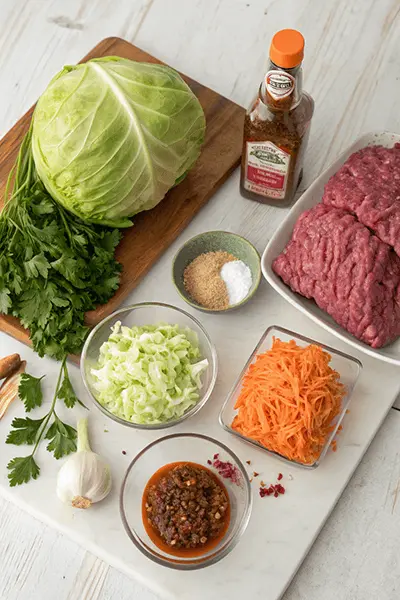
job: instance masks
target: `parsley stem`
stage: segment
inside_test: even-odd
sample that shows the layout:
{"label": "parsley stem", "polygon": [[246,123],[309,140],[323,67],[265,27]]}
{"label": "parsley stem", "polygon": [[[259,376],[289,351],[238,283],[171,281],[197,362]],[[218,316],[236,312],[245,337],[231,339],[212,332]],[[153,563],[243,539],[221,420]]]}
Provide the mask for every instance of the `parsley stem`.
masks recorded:
{"label": "parsley stem", "polygon": [[31,455],[33,457],[35,453],[45,431],[47,427],[49,421],[52,415],[55,414],[55,406],[60,385],[66,362],[66,356],[64,356],[59,373],[56,386],[54,395],[50,409],[38,432],[36,442]]}
{"label": "parsley stem", "polygon": [[71,233],[71,231],[69,227],[66,219],[62,210],[59,210],[59,213],[63,222],[64,226],[69,238],[70,244],[73,245],[73,239]]}

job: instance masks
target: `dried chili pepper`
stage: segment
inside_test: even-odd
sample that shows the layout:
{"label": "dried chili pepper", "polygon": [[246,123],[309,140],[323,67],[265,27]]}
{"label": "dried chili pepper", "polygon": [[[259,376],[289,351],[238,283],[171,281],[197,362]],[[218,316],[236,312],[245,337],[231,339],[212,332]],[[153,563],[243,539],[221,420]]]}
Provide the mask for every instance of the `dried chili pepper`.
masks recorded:
{"label": "dried chili pepper", "polygon": [[212,461],[206,461],[210,464],[215,468],[220,476],[224,478],[229,479],[236,485],[241,485],[242,481],[241,473],[237,467],[228,461],[221,461],[219,458],[219,454],[215,454]]}
{"label": "dried chili pepper", "polygon": [[[286,489],[279,483],[273,484],[272,484],[268,487],[266,487],[264,482],[262,480],[260,483],[259,495],[263,498],[263,497],[272,495],[275,497],[285,494]],[[280,472],[277,478],[278,481],[282,479],[284,477],[283,476]]]}

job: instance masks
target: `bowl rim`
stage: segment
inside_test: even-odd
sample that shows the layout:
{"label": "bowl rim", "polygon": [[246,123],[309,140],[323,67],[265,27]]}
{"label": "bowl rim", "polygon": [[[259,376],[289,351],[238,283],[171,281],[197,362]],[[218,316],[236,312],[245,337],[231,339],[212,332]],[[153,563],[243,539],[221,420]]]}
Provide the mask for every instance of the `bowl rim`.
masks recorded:
{"label": "bowl rim", "polygon": [[[170,434],[157,439],[148,444],[137,453],[130,463],[126,471],[122,481],[119,493],[119,502],[120,516],[125,530],[128,536],[137,548],[148,558],[159,565],[182,571],[189,571],[204,568],[218,562],[228,554],[236,546],[246,529],[250,520],[253,504],[253,497],[249,477],[245,468],[242,462],[236,454],[226,445],[222,442],[205,434],[197,433],[184,432],[180,433]],[[169,559],[148,550],[139,540],[139,538],[131,528],[126,517],[124,505],[124,493],[128,478],[133,468],[140,458],[144,456],[148,450],[157,445],[172,439],[183,438],[197,438],[214,444],[219,447],[229,455],[234,461],[242,474],[246,493],[247,502],[242,516],[236,531],[229,543],[219,552],[213,554],[204,560],[199,557],[193,557],[193,561],[182,563],[178,559],[173,558]],[[139,502],[142,503],[142,495]]]}
{"label": "bowl rim", "polygon": [[[172,261],[171,273],[174,286],[180,297],[189,305],[196,309],[206,313],[217,314],[223,314],[238,308],[248,302],[255,294],[260,284],[263,275],[261,265],[261,255],[253,244],[246,238],[236,233],[223,230],[210,230],[198,234],[188,239],[176,252]],[[256,277],[252,284],[253,290],[249,292],[243,300],[225,309],[219,310],[211,309],[204,307],[192,300],[189,296],[182,293],[177,284],[174,273],[175,271],[175,265],[178,257],[188,244],[199,238],[210,235],[211,234],[222,234],[232,236],[244,241],[256,255],[258,259],[258,267]]]}
{"label": "bowl rim", "polygon": [[219,411],[218,420],[221,427],[230,434],[248,444],[261,450],[265,453],[291,466],[297,467],[304,470],[314,470],[320,465],[328,450],[331,442],[334,438],[340,425],[344,418],[346,411],[342,409],[334,428],[327,440],[317,459],[312,464],[305,464],[289,459],[282,455],[269,449],[258,442],[234,430],[231,426],[226,424],[223,416],[226,408],[230,402],[234,393],[240,385],[246,373],[253,362],[260,348],[269,334],[273,330],[298,339],[309,344],[314,344],[319,346],[329,353],[337,355],[344,359],[353,363],[357,366],[357,374],[351,388],[350,393],[346,394],[348,407],[358,380],[363,369],[363,363],[357,358],[345,352],[306,336],[278,325],[273,324],[266,329],[260,338],[228,393]]}
{"label": "bowl rim", "polygon": [[[191,417],[198,413],[206,403],[210,397],[215,387],[218,373],[218,357],[216,348],[207,331],[198,319],[186,311],[176,306],[170,304],[158,302],[142,302],[120,308],[101,320],[90,332],[85,341],[82,351],[80,361],[80,373],[86,390],[95,406],[104,414],[117,423],[136,429],[151,431],[165,429],[174,426]],[[87,352],[93,338],[97,331],[109,321],[118,315],[133,310],[148,307],[159,307],[171,309],[184,315],[194,322],[204,335],[210,349],[212,359],[210,367],[212,370],[212,375],[210,383],[204,395],[190,410],[186,412],[178,419],[162,423],[152,424],[137,424],[121,418],[107,410],[95,397],[91,390],[86,377],[84,365],[87,357]]]}

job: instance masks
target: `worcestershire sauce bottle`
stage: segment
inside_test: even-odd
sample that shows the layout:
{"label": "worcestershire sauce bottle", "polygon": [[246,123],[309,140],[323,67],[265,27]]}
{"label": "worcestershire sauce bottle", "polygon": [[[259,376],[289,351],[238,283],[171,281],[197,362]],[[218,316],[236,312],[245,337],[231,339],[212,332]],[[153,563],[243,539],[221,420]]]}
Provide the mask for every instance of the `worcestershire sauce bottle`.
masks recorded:
{"label": "worcestershire sauce bottle", "polygon": [[302,63],[304,52],[304,39],[300,32],[289,29],[278,31],[273,37],[270,49],[270,60],[268,70],[262,82],[257,96],[248,110],[245,117],[240,189],[243,196],[263,203],[284,206],[290,204],[302,177],[302,163],[308,140],[311,120],[314,109],[314,102],[310,95],[302,90]]}

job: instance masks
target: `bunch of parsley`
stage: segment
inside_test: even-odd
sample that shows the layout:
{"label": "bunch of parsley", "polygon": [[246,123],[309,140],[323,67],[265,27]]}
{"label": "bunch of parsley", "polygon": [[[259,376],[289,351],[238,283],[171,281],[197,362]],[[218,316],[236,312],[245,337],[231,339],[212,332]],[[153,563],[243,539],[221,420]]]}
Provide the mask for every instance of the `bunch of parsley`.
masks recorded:
{"label": "bunch of parsley", "polygon": [[[47,434],[48,439],[57,440],[49,443],[48,449],[53,451],[56,458],[74,450],[76,433],[73,428],[60,422],[55,412],[56,398],[62,398],[62,388],[69,385],[65,359],[68,354],[79,354],[89,329],[84,324],[85,312],[105,303],[115,292],[119,285],[120,266],[114,258],[114,251],[120,239],[119,231],[88,224],[68,212],[53,200],[37,176],[31,151],[31,132],[29,131],[22,143],[16,163],[7,185],[5,206],[0,216],[0,313],[14,315],[29,331],[34,350],[41,356],[46,355],[62,361],[60,375],[50,412],[41,420],[36,422],[28,418],[13,421],[13,430],[7,439],[9,443],[35,443],[35,449],[29,461],[29,457],[15,458],[9,465],[11,486],[37,477],[39,470],[33,458],[37,446],[46,431],[50,418],[55,418]],[[30,386],[35,387],[32,377]]]}
{"label": "bunch of parsley", "polygon": [[14,192],[6,200],[6,205],[0,216],[0,312],[19,318],[23,326],[29,329],[33,346],[40,356],[48,355],[60,360],[67,354],[79,353],[88,331],[84,323],[85,312],[105,303],[115,292],[119,284],[120,265],[114,260],[114,251],[120,239],[119,231],[91,225],[70,214],[53,200],[37,177],[30,148],[30,133],[28,133],[21,147],[15,170]]}

